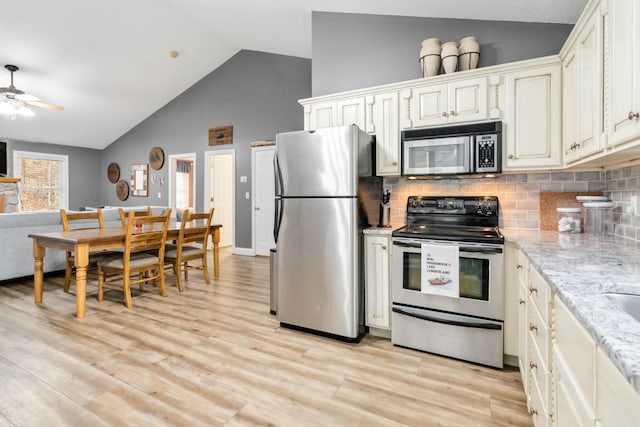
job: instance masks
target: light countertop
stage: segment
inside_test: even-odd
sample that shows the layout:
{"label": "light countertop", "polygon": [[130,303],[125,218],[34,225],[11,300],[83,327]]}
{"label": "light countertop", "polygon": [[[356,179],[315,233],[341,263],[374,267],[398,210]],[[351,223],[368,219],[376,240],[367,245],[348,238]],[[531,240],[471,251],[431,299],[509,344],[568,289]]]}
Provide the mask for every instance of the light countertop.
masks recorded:
{"label": "light countertop", "polygon": [[559,233],[555,231],[531,231],[502,229],[506,241],[515,243],[528,257],[532,265],[544,278],[602,350],[606,353],[614,364],[639,394],[640,392],[640,323],[625,312],[602,294],[608,292],[619,293],[640,294],[640,243],[634,241],[607,236],[596,236],[588,234],[577,234]]}

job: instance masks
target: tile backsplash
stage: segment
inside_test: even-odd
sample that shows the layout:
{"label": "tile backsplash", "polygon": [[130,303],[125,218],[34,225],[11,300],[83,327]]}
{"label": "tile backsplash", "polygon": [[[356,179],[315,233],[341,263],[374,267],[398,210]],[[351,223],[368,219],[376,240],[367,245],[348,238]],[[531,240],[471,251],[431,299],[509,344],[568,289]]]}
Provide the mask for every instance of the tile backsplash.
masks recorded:
{"label": "tile backsplash", "polygon": [[[606,183],[605,193],[616,205],[607,221],[609,230],[613,229],[613,233],[618,236],[638,241],[640,238],[640,216],[632,214],[631,198],[635,196],[636,198],[640,197],[640,165],[637,165],[624,168],[606,171],[605,179]],[[635,212],[640,212],[640,207],[636,201]]]}
{"label": "tile backsplash", "polygon": [[586,191],[605,191],[605,172],[601,171],[594,172],[575,172],[508,174],[500,175],[494,178],[470,178],[427,180],[409,180],[405,178],[385,178],[383,186],[391,190],[392,197],[391,208],[391,222],[395,224],[404,223],[407,197],[411,195],[464,195],[469,196],[486,195],[497,196],[500,204],[500,227],[507,228],[530,229],[539,229],[540,223],[539,192]]}
{"label": "tile backsplash", "polygon": [[[391,190],[391,223],[400,224],[405,222],[406,201],[409,195],[484,195],[498,196],[500,204],[500,227],[523,229],[540,229],[540,211],[539,200],[540,192],[570,192],[601,191],[617,204],[607,218],[607,230],[615,235],[636,241],[640,240],[640,215],[632,215],[631,199],[633,195],[640,200],[640,164],[619,169],[604,171],[574,172],[554,172],[511,174],[500,175],[494,178],[472,178],[425,180],[409,180],[405,178],[385,178],[382,186]],[[636,212],[640,212],[640,204],[637,200]]]}

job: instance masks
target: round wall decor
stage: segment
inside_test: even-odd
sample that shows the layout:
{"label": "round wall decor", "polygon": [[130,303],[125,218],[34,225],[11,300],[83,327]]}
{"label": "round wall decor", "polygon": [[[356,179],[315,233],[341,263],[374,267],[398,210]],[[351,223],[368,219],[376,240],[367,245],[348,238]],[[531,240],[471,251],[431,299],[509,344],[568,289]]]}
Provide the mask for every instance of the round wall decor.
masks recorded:
{"label": "round wall decor", "polygon": [[116,193],[118,198],[122,201],[126,200],[129,196],[129,185],[126,180],[121,180],[117,182],[116,187]]}
{"label": "round wall decor", "polygon": [[149,163],[152,169],[157,170],[161,169],[164,163],[164,153],[161,147],[153,147],[149,153]]}
{"label": "round wall decor", "polygon": [[119,180],[120,176],[120,169],[118,164],[114,162],[110,163],[107,169],[107,175],[108,179],[111,183],[115,183]]}

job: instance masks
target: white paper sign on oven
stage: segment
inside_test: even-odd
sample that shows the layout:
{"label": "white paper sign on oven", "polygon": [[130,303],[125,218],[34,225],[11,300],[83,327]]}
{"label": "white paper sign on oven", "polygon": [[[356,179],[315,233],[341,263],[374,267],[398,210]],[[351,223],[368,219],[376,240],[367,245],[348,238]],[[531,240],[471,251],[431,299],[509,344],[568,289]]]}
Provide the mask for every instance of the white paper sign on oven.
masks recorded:
{"label": "white paper sign on oven", "polygon": [[431,294],[447,296],[457,298],[459,297],[459,247],[452,245],[435,245],[426,243],[421,245],[421,292]]}

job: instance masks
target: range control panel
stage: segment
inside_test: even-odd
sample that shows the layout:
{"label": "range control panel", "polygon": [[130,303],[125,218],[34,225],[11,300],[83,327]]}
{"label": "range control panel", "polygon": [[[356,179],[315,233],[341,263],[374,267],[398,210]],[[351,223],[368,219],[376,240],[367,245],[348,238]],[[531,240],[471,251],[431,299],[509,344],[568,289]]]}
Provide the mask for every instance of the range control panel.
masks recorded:
{"label": "range control panel", "polygon": [[440,216],[457,216],[461,219],[465,218],[482,217],[486,218],[491,217],[497,224],[499,205],[497,197],[493,196],[469,196],[447,197],[413,196],[409,196],[407,203],[407,217],[416,220],[423,218],[432,218]]}

